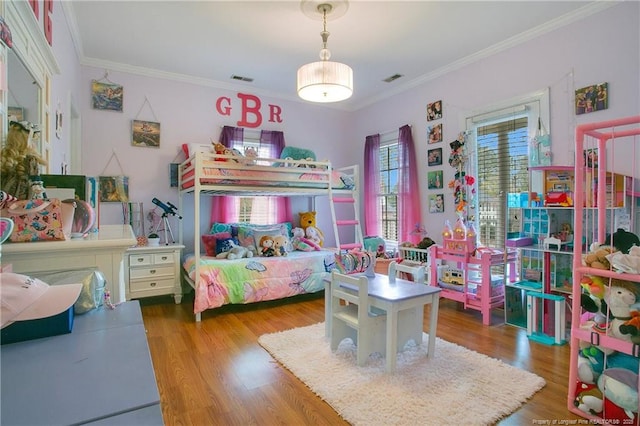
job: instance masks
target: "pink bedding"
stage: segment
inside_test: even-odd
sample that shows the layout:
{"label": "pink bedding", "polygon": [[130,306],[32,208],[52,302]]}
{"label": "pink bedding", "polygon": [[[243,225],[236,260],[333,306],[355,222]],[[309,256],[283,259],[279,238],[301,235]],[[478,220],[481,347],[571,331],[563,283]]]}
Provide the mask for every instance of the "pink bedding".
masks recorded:
{"label": "pink bedding", "polygon": [[[246,169],[203,167],[201,175],[201,184],[228,184],[291,187],[324,187],[328,175],[310,172],[303,168],[275,168],[255,166]],[[331,184],[333,189],[353,189],[353,180],[345,174],[332,169],[331,176]],[[183,189],[194,186],[194,170],[189,170],[183,176]]]}
{"label": "pink bedding", "polygon": [[[242,304],[279,299],[305,293],[314,293],[324,289],[324,278],[329,276],[329,272],[335,265],[335,254],[331,251],[323,250],[321,251],[305,252],[295,251],[284,257],[257,257],[231,260],[202,256],[199,271],[200,278],[195,285],[195,294],[194,313],[198,313],[227,304]],[[195,264],[193,255],[188,255],[183,262],[183,266],[191,281],[194,282]]]}

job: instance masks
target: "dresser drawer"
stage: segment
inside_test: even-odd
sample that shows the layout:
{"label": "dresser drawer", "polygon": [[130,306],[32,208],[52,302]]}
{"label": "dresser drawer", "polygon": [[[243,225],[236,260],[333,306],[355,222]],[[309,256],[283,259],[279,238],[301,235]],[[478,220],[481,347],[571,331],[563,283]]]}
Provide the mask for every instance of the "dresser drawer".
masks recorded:
{"label": "dresser drawer", "polygon": [[174,264],[175,260],[175,253],[171,252],[172,253],[161,253],[153,254],[153,264],[157,265],[166,264]]}
{"label": "dresser drawer", "polygon": [[130,291],[135,292],[141,291],[158,290],[163,289],[172,290],[175,285],[175,281],[173,277],[164,277],[155,280],[152,278],[148,278],[144,280],[135,280],[130,282]]}
{"label": "dresser drawer", "polygon": [[129,255],[129,262],[131,267],[149,265],[153,264],[153,255],[151,254],[135,254],[133,255]]}
{"label": "dresser drawer", "polygon": [[159,267],[151,266],[152,267],[131,268],[129,276],[131,280],[142,279],[154,279],[154,277],[164,277],[169,276],[173,277],[175,274],[175,268],[168,266],[163,266]]}

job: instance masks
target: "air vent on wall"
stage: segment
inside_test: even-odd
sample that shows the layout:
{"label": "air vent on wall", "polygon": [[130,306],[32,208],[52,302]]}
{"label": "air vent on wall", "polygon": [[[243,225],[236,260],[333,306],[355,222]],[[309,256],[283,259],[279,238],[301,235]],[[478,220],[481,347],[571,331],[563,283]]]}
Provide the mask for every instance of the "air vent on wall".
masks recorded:
{"label": "air vent on wall", "polygon": [[254,79],[252,78],[235,75],[232,75],[231,78],[232,79],[247,82],[253,82]]}
{"label": "air vent on wall", "polygon": [[401,74],[395,74],[383,80],[385,82],[389,83],[402,77],[404,76]]}

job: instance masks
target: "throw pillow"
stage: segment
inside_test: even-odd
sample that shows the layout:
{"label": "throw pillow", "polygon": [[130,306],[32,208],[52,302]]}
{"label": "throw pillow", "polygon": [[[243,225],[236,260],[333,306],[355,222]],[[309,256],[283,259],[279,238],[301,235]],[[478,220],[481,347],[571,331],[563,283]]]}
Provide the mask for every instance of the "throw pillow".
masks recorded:
{"label": "throw pillow", "polygon": [[220,232],[213,234],[206,234],[202,235],[201,239],[207,256],[216,256],[217,252],[217,240],[224,240],[228,239],[232,237],[230,232]]}

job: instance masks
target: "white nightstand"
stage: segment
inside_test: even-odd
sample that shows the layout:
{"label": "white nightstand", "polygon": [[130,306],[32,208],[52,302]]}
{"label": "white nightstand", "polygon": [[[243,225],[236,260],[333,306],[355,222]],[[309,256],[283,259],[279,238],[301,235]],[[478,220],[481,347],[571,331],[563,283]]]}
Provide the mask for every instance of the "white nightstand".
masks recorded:
{"label": "white nightstand", "polygon": [[125,256],[125,283],[127,300],[159,295],[174,294],[175,304],[181,303],[182,295],[180,272],[181,251],[185,246],[173,244],[156,246],[134,247],[127,249]]}

